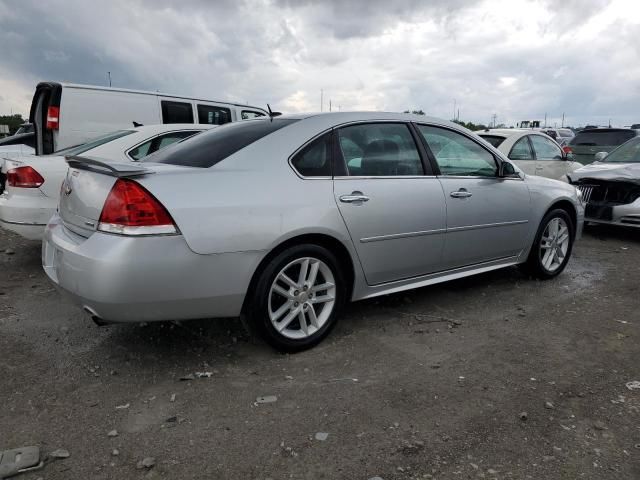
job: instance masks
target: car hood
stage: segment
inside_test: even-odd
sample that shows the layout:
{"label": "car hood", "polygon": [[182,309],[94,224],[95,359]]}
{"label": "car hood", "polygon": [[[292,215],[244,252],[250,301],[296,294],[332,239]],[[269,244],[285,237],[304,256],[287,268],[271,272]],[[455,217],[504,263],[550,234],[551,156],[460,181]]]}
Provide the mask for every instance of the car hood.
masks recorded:
{"label": "car hood", "polygon": [[622,181],[640,184],[640,163],[616,163],[596,162],[592,164],[578,169],[568,174],[570,181],[573,182],[586,178],[607,180],[612,181]]}

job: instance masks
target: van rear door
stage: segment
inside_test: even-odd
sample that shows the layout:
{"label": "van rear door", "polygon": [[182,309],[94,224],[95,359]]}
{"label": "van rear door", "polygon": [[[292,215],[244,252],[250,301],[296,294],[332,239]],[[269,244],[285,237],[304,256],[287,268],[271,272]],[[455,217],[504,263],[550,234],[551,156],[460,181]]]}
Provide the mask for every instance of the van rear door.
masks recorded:
{"label": "van rear door", "polygon": [[42,82],[37,85],[32,102],[30,112],[29,121],[33,124],[35,133],[35,145],[36,155],[45,155],[53,153],[57,149],[55,143],[56,134],[59,126],[60,107],[62,92],[62,87],[59,83],[51,82]]}

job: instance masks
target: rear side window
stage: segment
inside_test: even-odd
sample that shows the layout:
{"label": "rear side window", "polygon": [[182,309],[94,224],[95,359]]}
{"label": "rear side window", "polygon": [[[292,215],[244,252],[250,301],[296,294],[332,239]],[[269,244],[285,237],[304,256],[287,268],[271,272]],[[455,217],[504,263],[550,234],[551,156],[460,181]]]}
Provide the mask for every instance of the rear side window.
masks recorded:
{"label": "rear side window", "polygon": [[221,125],[232,121],[231,118],[231,109],[217,106],[205,105],[199,105],[197,106],[198,114],[198,121],[200,124]]}
{"label": "rear side window", "polygon": [[505,138],[506,137],[487,135],[480,135],[481,139],[482,138],[496,148],[504,142]]}
{"label": "rear side window", "polygon": [[180,131],[178,132],[171,132],[157,136],[139,145],[127,153],[133,160],[139,160],[174,143],[198,133],[198,131]]}
{"label": "rear side window", "polygon": [[327,133],[312,142],[293,157],[291,164],[299,174],[305,177],[326,177],[331,176],[331,133]]}
{"label": "rear side window", "polygon": [[165,124],[180,123],[194,123],[192,106],[190,103],[167,101],[162,100],[161,104],[163,123]]}
{"label": "rear side window", "polygon": [[509,154],[509,158],[513,160],[533,160],[533,155],[528,138],[524,136],[515,143],[512,148]]}
{"label": "rear side window", "polygon": [[241,113],[241,118],[244,120],[265,116],[265,114],[261,112],[254,111],[248,110],[242,110]]}
{"label": "rear side window", "polygon": [[155,154],[148,156],[142,161],[204,168],[208,168],[218,163],[231,155],[266,136],[299,120],[295,119],[283,119],[263,120],[259,119],[242,122],[234,122],[205,132],[178,144],[170,146]]}
{"label": "rear side window", "polygon": [[604,129],[600,130],[596,130],[580,132],[570,141],[570,145],[583,146],[617,146],[627,141],[635,136],[634,132],[629,130],[611,130]]}

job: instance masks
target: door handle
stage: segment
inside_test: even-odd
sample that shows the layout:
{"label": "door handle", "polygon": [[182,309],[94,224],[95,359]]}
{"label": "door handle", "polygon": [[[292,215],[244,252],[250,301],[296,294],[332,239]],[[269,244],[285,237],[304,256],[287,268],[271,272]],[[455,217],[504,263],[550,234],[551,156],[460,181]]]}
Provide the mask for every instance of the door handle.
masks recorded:
{"label": "door handle", "polygon": [[359,191],[355,191],[348,195],[343,195],[339,197],[339,200],[344,203],[360,203],[369,201],[369,197],[363,194]]}
{"label": "door handle", "polygon": [[534,169],[538,170],[542,170],[545,168],[542,166],[536,166],[536,168]]}
{"label": "door handle", "polygon": [[467,198],[472,196],[472,193],[467,191],[466,189],[461,188],[460,190],[456,191],[450,193],[450,196],[454,198]]}

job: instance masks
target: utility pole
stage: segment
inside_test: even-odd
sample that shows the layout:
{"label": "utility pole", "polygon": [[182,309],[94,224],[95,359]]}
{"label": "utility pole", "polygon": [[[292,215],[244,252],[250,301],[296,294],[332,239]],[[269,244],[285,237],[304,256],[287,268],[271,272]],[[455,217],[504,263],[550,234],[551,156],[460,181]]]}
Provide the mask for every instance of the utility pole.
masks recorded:
{"label": "utility pole", "polygon": [[453,120],[457,119],[456,118],[456,100],[454,97],[453,102]]}
{"label": "utility pole", "polygon": [[320,108],[321,106],[320,110],[322,113],[323,109],[323,89],[321,89],[320,96]]}
{"label": "utility pole", "polygon": [[460,112],[459,107],[457,111],[457,116],[456,120],[459,121],[460,116]]}
{"label": "utility pole", "polygon": [[547,126],[547,114],[545,111],[544,124],[544,128],[548,127]]}
{"label": "utility pole", "polygon": [[497,114],[494,113],[492,116],[492,124],[493,128],[495,128],[497,123]]}
{"label": "utility pole", "polygon": [[332,102],[330,98],[329,103],[329,112],[333,111],[332,110]]}
{"label": "utility pole", "polygon": [[564,126],[565,114],[563,111],[562,117],[562,121],[561,125],[562,129]]}
{"label": "utility pole", "polygon": [[108,74],[109,87],[111,87],[112,86],[111,77],[110,71],[107,72]]}

